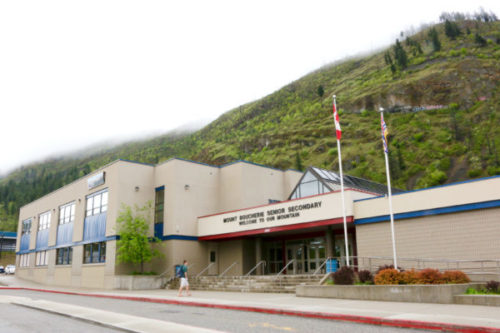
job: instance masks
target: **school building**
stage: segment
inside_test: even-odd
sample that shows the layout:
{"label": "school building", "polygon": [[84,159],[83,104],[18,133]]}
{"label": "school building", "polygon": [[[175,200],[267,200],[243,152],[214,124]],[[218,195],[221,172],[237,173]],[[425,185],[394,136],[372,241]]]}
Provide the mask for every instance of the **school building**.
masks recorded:
{"label": "school building", "polygon": [[[343,216],[339,177],[337,173],[310,166],[304,173],[293,170],[281,170],[244,161],[239,161],[221,166],[214,166],[176,158],[157,165],[118,160],[22,207],[20,213],[16,248],[18,277],[49,285],[112,289],[119,287],[118,277],[138,270],[138,266],[120,263],[116,259],[116,219],[123,204],[144,206],[148,201],[153,203],[150,234],[162,239],[155,247],[163,253],[163,257],[155,259],[145,268],[160,273],[173,273],[173,267],[184,259],[189,260],[191,276],[198,273],[217,275],[229,269],[226,275],[243,275],[263,261],[256,274],[277,274],[292,260],[286,274],[311,274],[324,265],[326,259],[345,256]],[[402,258],[440,258],[465,260],[500,259],[500,177],[496,176],[426,189],[405,192],[393,189],[393,200],[397,254]],[[392,251],[386,186],[352,176],[344,176],[345,204],[349,251],[353,262],[361,266],[362,258],[391,257]]]}

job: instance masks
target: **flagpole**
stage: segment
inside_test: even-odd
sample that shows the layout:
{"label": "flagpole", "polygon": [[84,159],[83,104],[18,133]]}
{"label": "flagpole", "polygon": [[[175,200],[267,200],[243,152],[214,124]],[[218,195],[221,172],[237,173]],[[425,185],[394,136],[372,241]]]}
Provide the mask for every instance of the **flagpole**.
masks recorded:
{"label": "flagpole", "polygon": [[[390,177],[389,166],[388,154],[388,150],[384,149],[385,160],[386,168],[386,173],[388,192],[389,205],[390,219],[391,232],[392,240],[393,260],[395,269],[398,270],[397,261],[396,249],[395,240],[394,221],[392,203],[392,193]],[[383,119],[383,108],[380,108],[380,111]],[[388,145],[387,141],[385,145]]]}
{"label": "flagpole", "polygon": [[[343,178],[342,164],[341,155],[341,149],[340,140],[337,138],[338,157],[339,161],[340,182],[341,184],[341,196],[342,204],[343,220],[344,232],[345,244],[346,264],[349,268],[350,264],[349,255],[348,240],[347,227],[345,207],[344,189]],[[336,105],[336,95],[333,95],[333,97],[334,109],[337,110]]]}

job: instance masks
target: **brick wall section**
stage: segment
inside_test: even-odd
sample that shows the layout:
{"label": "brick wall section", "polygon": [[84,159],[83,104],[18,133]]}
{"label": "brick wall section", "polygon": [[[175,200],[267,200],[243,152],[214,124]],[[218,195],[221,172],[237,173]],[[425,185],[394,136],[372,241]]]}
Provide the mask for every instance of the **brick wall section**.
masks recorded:
{"label": "brick wall section", "polygon": [[[396,249],[398,258],[435,258],[458,259],[500,259],[500,208],[493,208],[474,211],[439,215],[395,221]],[[368,224],[356,225],[356,233],[359,257],[387,256],[392,258],[392,248],[390,226],[390,222],[381,222]],[[407,269],[416,264],[406,262],[401,260],[398,265]],[[435,264],[426,263],[426,267],[441,267]]]}

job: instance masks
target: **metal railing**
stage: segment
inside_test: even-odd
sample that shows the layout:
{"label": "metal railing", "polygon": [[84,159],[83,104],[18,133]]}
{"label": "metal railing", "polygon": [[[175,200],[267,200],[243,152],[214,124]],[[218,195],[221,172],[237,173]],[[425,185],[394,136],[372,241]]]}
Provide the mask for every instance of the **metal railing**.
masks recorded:
{"label": "metal railing", "polygon": [[197,278],[200,276],[206,271],[213,265],[216,263],[214,262],[209,263],[202,271],[201,271],[194,277]]}
{"label": "metal railing", "polygon": [[328,260],[332,260],[335,258],[329,257],[327,258],[326,258],[320,266],[314,271],[313,275],[315,275],[320,272],[323,267],[325,266],[328,261]]}
{"label": "metal railing", "polygon": [[236,261],[234,262],[219,275],[219,277],[221,277],[225,275],[229,270],[237,264],[238,264],[238,261]]}
{"label": "metal railing", "polygon": [[263,265],[265,269],[266,265],[266,261],[263,260],[259,262],[246,274],[243,276],[247,277],[261,265]]}
{"label": "metal railing", "polygon": [[[433,258],[412,258],[398,257],[397,259],[399,268],[406,270],[410,269],[421,270],[427,268],[432,268],[442,270],[459,270],[469,274],[500,274],[500,259],[455,259]],[[360,270],[368,270],[375,272],[380,266],[393,264],[393,257],[386,256],[362,257],[356,257],[350,257],[352,260],[351,266]],[[341,257],[339,262],[341,267],[345,265],[345,257]]]}
{"label": "metal railing", "polygon": [[280,278],[281,274],[292,264],[295,262],[295,259],[293,259],[289,261],[283,268],[276,276],[275,279],[276,279]]}

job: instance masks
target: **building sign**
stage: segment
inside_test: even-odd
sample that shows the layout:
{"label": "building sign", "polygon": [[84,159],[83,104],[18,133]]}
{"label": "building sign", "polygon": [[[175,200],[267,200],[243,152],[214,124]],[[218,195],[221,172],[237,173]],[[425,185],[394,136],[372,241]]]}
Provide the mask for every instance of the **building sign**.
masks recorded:
{"label": "building sign", "polygon": [[[302,199],[293,200],[252,208],[231,212],[202,217],[198,218],[198,237],[258,229],[263,229],[286,225],[341,218],[342,216],[341,198],[339,193],[334,192]],[[353,216],[352,202],[350,193],[346,192],[346,212],[347,216]]]}
{"label": "building sign", "polygon": [[88,181],[88,188],[89,190],[101,185],[105,183],[105,172],[101,172],[97,174],[89,178],[88,177],[87,183]]}

